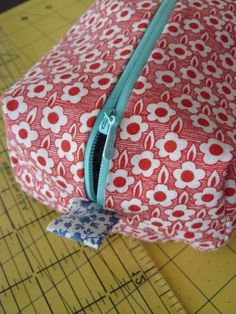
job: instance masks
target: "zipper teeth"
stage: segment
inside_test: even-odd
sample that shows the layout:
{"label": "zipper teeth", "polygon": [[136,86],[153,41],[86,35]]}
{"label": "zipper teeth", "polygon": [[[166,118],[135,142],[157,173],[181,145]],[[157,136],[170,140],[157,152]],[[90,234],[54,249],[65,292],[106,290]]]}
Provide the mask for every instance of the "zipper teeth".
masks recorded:
{"label": "zipper teeth", "polygon": [[[95,149],[97,141],[99,134],[99,126],[102,120],[102,116],[112,109],[115,110],[120,120],[126,107],[130,92],[130,87],[132,92],[133,85],[135,82],[131,76],[131,73],[134,72],[135,78],[139,76],[142,68],[140,63],[145,62],[149,58],[151,51],[147,56],[147,51],[143,50],[146,44],[148,44],[152,37],[153,37],[150,31],[146,34],[145,40],[141,39],[141,47],[138,46],[137,48],[141,49],[144,54],[141,58],[137,51],[134,51],[133,61],[132,60],[131,64],[128,63],[125,73],[127,74],[121,76],[121,81],[120,79],[116,87],[118,88],[114,89],[98,116],[89,138],[87,144],[87,148],[85,151],[85,155],[87,154],[85,171],[87,172],[87,176],[85,176],[89,182],[85,182],[85,184],[88,196],[94,201],[98,202],[101,205],[103,205],[103,196],[102,194],[106,191],[102,191],[100,186],[100,194],[99,191],[99,182],[103,183],[102,184],[102,188],[104,186],[105,178],[103,180],[104,173],[101,172],[108,172],[109,167],[108,160],[106,160],[102,157],[99,167],[98,181],[98,185],[96,195],[94,189],[93,175],[94,171],[93,158],[95,153]],[[173,7],[177,0],[163,0],[157,10],[160,10],[159,15],[159,19],[163,19],[161,15],[165,14],[168,9],[170,3]],[[155,34],[156,28],[156,15],[153,23],[151,20],[151,28]],[[163,28],[158,35],[158,32],[156,35],[157,39],[163,31]],[[121,94],[119,94],[116,93],[121,90]],[[112,100],[116,99],[115,104]],[[137,64],[140,65],[136,68]],[[162,5],[164,6],[162,10]],[[140,68],[140,71],[137,69]]]}
{"label": "zipper teeth", "polygon": [[[89,166],[90,170],[89,175],[90,188],[93,192],[92,195],[93,193],[96,198],[96,196],[94,190],[93,174],[94,170],[93,157],[94,157],[95,149],[97,142],[99,134],[97,133],[95,137],[92,145],[91,148],[89,159]],[[100,172],[99,170],[99,174],[100,176]],[[94,201],[96,200],[94,199],[93,199]]]}
{"label": "zipper teeth", "polygon": [[[176,0],[164,0],[158,8],[158,11],[157,11],[153,21],[151,21],[151,30],[154,26],[153,22],[156,21],[156,16],[161,15],[158,19],[163,20],[164,15],[164,22],[161,22],[161,28],[159,27],[160,31],[157,30],[154,42],[152,39],[152,33],[146,40],[146,44],[150,47],[143,54],[139,55],[134,66],[131,70],[131,72],[127,79],[122,92],[120,94],[113,110],[115,110],[120,120],[126,107],[129,97],[132,92],[134,85],[138,78],[145,63],[149,58],[154,46],[155,42],[159,37],[162,33],[170,15],[176,3]],[[106,160],[105,161],[103,157],[100,165],[98,186],[96,196],[96,200],[99,205],[104,206],[104,199],[105,187],[107,179],[107,175],[110,167],[108,163],[110,162]],[[101,178],[103,175],[102,170],[107,172],[106,176],[106,180]],[[134,72],[135,80],[133,80],[131,73]],[[143,66],[135,66],[140,64]],[[166,17],[166,12],[168,14]],[[155,34],[156,31],[153,30]]]}

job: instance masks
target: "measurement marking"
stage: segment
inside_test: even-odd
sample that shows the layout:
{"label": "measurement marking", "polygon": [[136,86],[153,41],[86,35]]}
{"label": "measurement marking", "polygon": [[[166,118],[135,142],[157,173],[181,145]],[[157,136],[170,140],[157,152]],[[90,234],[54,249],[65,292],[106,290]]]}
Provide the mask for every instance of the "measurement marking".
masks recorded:
{"label": "measurement marking", "polygon": [[[44,292],[40,283],[40,282],[36,276],[35,279],[39,287],[43,297],[44,297],[44,299],[46,302],[49,309],[52,314],[53,314],[53,311],[51,307],[50,303],[47,298],[46,294]],[[25,306],[24,310],[26,308]]]}
{"label": "measurement marking", "polygon": [[79,310],[76,311],[75,314],[78,313],[80,313],[90,307],[98,302],[103,299],[107,297],[105,295],[97,299],[85,306]]}
{"label": "measurement marking", "polygon": [[[115,273],[113,271],[109,266],[108,264],[101,254],[99,254],[101,257],[103,261],[107,266],[112,275],[119,285],[120,285],[120,281],[117,277]],[[117,254],[112,245],[111,247],[112,251],[113,251],[121,264],[126,272],[131,281],[133,281],[133,280],[130,275],[122,261]],[[131,292],[128,291],[128,295],[134,299],[134,300],[140,307],[143,311],[143,313],[147,313],[146,312],[138,301],[132,296]],[[148,304],[140,292],[137,286],[135,284],[135,289],[139,294],[144,301],[147,306],[150,310],[151,312],[151,310]],[[128,297],[127,300],[132,308],[134,308],[133,307],[129,301]],[[126,289],[127,292],[126,286],[123,287]],[[124,291],[123,293],[126,298]],[[109,238],[107,241],[109,242]],[[141,266],[140,269],[142,269]],[[120,239],[122,239],[121,237]],[[122,289],[121,290],[122,292]]]}
{"label": "measurement marking", "polygon": [[103,288],[106,293],[107,291],[107,290],[102,281],[98,273],[93,265],[91,261],[88,257],[85,251],[83,251],[83,253],[85,257],[87,260],[87,261],[91,267],[97,278]]}
{"label": "measurement marking", "polygon": [[178,300],[177,302],[171,305],[171,307],[173,307],[178,304],[179,304]]}
{"label": "measurement marking", "polygon": [[4,313],[5,314],[7,314],[7,312],[6,312],[2,303],[0,299],[0,304],[2,309]]}
{"label": "measurement marking", "polygon": [[169,288],[168,290],[164,292],[159,295],[160,298],[164,295],[171,291]]}
{"label": "measurement marking", "polygon": [[[65,308],[68,312],[69,314],[72,313],[68,311],[68,307],[69,308],[71,312],[71,308],[69,304],[60,292],[56,285],[55,284],[49,271],[46,270],[45,273],[49,280],[52,284],[57,292],[65,307]],[[38,259],[31,249],[29,249],[31,253],[35,259],[39,266],[40,265],[41,265]],[[40,252],[38,248],[37,243],[35,243],[35,246],[39,254],[40,257]],[[44,264],[45,264],[44,260],[42,260]],[[25,242],[23,238],[21,239]],[[29,303],[28,307],[30,305]]]}
{"label": "measurement marking", "polygon": [[0,194],[0,201],[3,209],[11,225],[12,229],[15,229],[15,226],[10,216],[8,211],[2,198]]}
{"label": "measurement marking", "polygon": [[[149,277],[145,277],[149,280],[148,281],[150,284],[155,293],[156,293],[156,290],[153,285],[152,282],[151,282]],[[166,309],[168,313],[170,313],[169,310],[166,305],[160,297],[160,300]],[[127,248],[128,248],[126,243],[122,238],[123,242]],[[133,256],[135,260],[135,255],[134,257],[133,252],[131,249],[131,253]],[[140,268],[141,268],[141,264],[140,266],[138,259],[137,262]]]}
{"label": "measurement marking", "polygon": [[[8,232],[10,233],[3,235],[1,238],[0,236],[0,241],[9,236],[13,234],[15,232]],[[2,230],[2,229],[1,228],[1,230]]]}
{"label": "measurement marking", "polygon": [[133,280],[130,280],[126,282],[121,285],[117,286],[119,287],[114,288],[110,291],[111,295],[113,293],[115,293],[117,297],[116,291],[120,290],[121,289],[125,286],[132,282],[133,284]]}
{"label": "measurement marking", "polygon": [[[102,302],[104,303],[105,298],[102,298]],[[71,254],[72,260],[75,254],[73,254],[72,255]],[[21,227],[23,230],[24,227],[25,226]],[[28,225],[29,225],[32,223],[30,222]],[[34,220],[37,221],[38,221],[38,219]],[[43,237],[39,237],[38,239],[41,238]],[[63,244],[64,246],[64,242],[63,240]],[[34,209],[33,212],[35,213]],[[43,263],[45,264],[44,260]],[[134,290],[135,292],[136,287]],[[54,264],[56,263],[52,263]],[[40,218],[39,217],[39,219],[40,219]],[[43,236],[44,236],[44,235],[43,234]],[[135,241],[134,242],[135,244]],[[34,245],[34,242],[33,243]],[[138,245],[137,244],[137,246],[138,246]],[[63,257],[63,259],[64,259],[64,258]],[[54,266],[55,265],[53,265],[53,266]],[[124,293],[124,295],[125,295],[125,294]],[[73,306],[73,308],[74,308],[74,307]]]}
{"label": "measurement marking", "polygon": [[109,299],[113,306],[113,309],[111,310],[115,309],[117,314],[119,314],[119,310],[118,312],[116,305],[113,301],[111,297],[109,295]]}
{"label": "measurement marking", "polygon": [[74,255],[75,254],[79,253],[82,250],[80,249],[77,250],[65,256],[60,259],[59,259],[54,262],[43,268],[36,272],[39,273],[40,273],[44,271],[49,269],[49,268],[54,266],[55,265],[56,265],[62,261]]}
{"label": "measurement marking", "polygon": [[[20,284],[33,277],[31,276],[33,275],[29,275],[29,276],[25,278],[20,280],[21,281],[16,282],[13,284],[12,285],[8,284],[8,287],[4,289],[0,292],[0,294],[4,293]],[[5,275],[6,277],[6,274]]]}

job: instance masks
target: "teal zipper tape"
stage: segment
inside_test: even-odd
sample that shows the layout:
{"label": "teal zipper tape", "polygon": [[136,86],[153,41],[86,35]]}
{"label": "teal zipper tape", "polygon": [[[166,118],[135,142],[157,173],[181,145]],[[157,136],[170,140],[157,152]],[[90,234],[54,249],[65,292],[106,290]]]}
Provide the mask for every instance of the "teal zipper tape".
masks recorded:
{"label": "teal zipper tape", "polygon": [[[85,185],[87,194],[89,198],[95,201],[103,207],[104,201],[106,181],[108,174],[109,166],[113,151],[117,128],[127,105],[130,95],[143,67],[151,53],[156,42],[160,36],[176,3],[176,0],[164,0],[150,23],[144,35],[120,78],[108,99],[99,114],[97,118],[86,145],[84,166],[85,170]],[[95,196],[93,185],[92,168],[93,166],[91,162],[98,132],[105,134],[107,137],[105,142],[101,165],[100,168],[97,192]],[[104,118],[108,122],[105,129],[101,131],[101,127],[104,123]],[[110,118],[108,112],[112,110],[113,114]],[[111,120],[116,122],[110,125]]]}

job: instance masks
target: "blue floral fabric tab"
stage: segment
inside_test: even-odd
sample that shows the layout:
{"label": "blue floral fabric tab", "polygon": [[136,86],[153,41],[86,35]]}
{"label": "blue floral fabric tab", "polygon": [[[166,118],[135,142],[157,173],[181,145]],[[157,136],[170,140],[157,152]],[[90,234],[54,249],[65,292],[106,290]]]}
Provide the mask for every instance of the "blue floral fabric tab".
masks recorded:
{"label": "blue floral fabric tab", "polygon": [[80,243],[91,247],[97,249],[100,245],[109,232],[113,227],[119,220],[119,219],[115,212],[110,211],[102,208],[97,204],[93,202],[79,199],[75,199],[72,203],[72,205],[67,213],[54,220],[47,226],[47,230],[60,236],[74,240]]}

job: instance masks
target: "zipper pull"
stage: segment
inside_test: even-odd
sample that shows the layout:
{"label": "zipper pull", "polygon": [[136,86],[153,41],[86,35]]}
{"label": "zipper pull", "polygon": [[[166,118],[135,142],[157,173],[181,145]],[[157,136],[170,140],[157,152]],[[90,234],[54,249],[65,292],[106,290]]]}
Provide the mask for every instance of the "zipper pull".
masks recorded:
{"label": "zipper pull", "polygon": [[99,127],[99,132],[105,135],[106,135],[106,139],[103,152],[103,157],[108,160],[110,160],[113,158],[114,152],[114,145],[116,137],[117,128],[119,123],[118,117],[117,116],[113,114],[109,115],[106,112],[104,116],[104,117]]}

